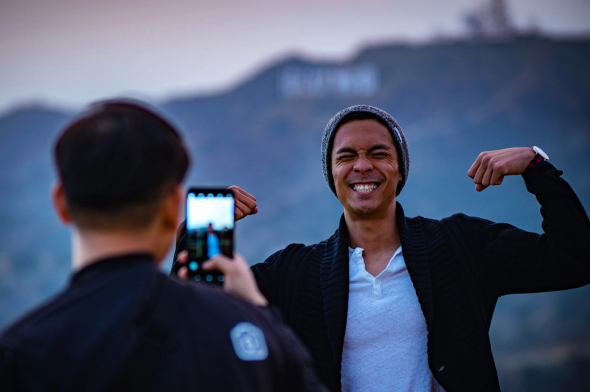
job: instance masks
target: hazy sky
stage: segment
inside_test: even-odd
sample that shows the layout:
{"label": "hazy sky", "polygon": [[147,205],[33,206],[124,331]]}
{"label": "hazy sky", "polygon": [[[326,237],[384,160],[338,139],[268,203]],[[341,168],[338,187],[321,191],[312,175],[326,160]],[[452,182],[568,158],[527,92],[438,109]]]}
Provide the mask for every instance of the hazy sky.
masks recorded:
{"label": "hazy sky", "polygon": [[[259,0],[166,0],[0,0],[0,112],[17,104],[39,100],[58,105],[79,106],[96,99],[122,94],[154,99],[226,88],[238,82],[273,60],[292,53],[324,58],[340,58],[352,55],[363,43],[398,39],[422,41],[437,35],[455,35],[464,31],[462,15],[487,0]],[[546,31],[562,34],[590,32],[590,0],[508,0],[508,6],[514,23],[521,28],[534,24]]]}

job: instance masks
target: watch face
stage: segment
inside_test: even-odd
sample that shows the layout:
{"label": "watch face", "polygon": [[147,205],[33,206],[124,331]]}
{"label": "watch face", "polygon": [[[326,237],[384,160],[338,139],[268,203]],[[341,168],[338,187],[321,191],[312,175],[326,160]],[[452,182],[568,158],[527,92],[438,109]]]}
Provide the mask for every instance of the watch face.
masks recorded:
{"label": "watch face", "polygon": [[549,158],[547,154],[540,148],[536,146],[534,146],[533,149],[534,151],[546,160],[549,160]]}

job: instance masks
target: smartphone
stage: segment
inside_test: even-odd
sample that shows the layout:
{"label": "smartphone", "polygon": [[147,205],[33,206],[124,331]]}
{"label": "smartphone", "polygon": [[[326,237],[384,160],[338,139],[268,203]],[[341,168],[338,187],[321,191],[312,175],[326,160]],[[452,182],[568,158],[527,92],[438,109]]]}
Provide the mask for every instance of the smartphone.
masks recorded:
{"label": "smartphone", "polygon": [[202,271],[202,263],[220,253],[228,257],[233,258],[234,240],[234,228],[235,224],[234,215],[235,199],[232,191],[227,189],[207,188],[191,188],[187,194],[186,207],[186,220],[188,260],[188,272],[189,280],[217,284],[222,284],[224,277],[220,271]]}

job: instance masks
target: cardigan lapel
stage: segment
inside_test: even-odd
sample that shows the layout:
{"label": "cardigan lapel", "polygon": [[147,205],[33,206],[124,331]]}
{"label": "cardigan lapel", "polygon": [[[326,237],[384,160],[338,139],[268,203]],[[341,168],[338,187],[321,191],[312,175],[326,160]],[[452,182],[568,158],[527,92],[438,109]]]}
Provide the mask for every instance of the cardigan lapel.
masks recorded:
{"label": "cardigan lapel", "polygon": [[427,244],[425,240],[425,234],[420,222],[419,218],[406,219],[401,205],[398,203],[396,209],[396,216],[400,238],[402,245],[403,256],[410,276],[418,297],[427,325],[429,331],[431,330],[433,318],[432,288],[431,283]]}
{"label": "cardigan lapel", "polygon": [[322,261],[320,275],[322,293],[324,301],[324,310],[329,337],[336,366],[340,370],[342,357],[344,337],[346,327],[348,304],[349,280],[348,233],[344,217],[342,214],[338,231],[329,239],[326,245],[326,250]]}

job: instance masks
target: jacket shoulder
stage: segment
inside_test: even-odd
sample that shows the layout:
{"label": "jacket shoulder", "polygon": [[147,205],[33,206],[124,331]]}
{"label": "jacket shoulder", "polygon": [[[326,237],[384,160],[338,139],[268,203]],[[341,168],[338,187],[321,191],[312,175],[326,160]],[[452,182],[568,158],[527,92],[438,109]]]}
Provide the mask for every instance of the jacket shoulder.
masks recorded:
{"label": "jacket shoulder", "polygon": [[317,263],[321,262],[325,253],[328,239],[319,243],[310,245],[306,245],[298,243],[293,243],[269,256],[264,262],[252,266],[252,270],[254,274],[259,287],[271,304],[276,304],[276,297],[282,297],[281,293],[288,287],[299,286],[303,280],[307,267],[310,262]]}
{"label": "jacket shoulder", "polygon": [[253,265],[252,268],[256,276],[276,273],[277,268],[293,263],[298,264],[303,260],[311,255],[316,254],[323,255],[326,249],[326,245],[329,240],[326,240],[316,244],[307,245],[299,243],[293,243],[269,256],[264,262]]}
{"label": "jacket shoulder", "polygon": [[[40,336],[43,340],[47,335],[48,331],[45,325],[47,323],[46,319],[51,316],[54,308],[59,305],[64,292],[62,291],[44,302],[37,305],[32,309],[20,316],[7,326],[2,332],[0,336],[0,345],[5,346],[17,346],[28,340],[38,340]],[[44,333],[39,333],[40,328]]]}

